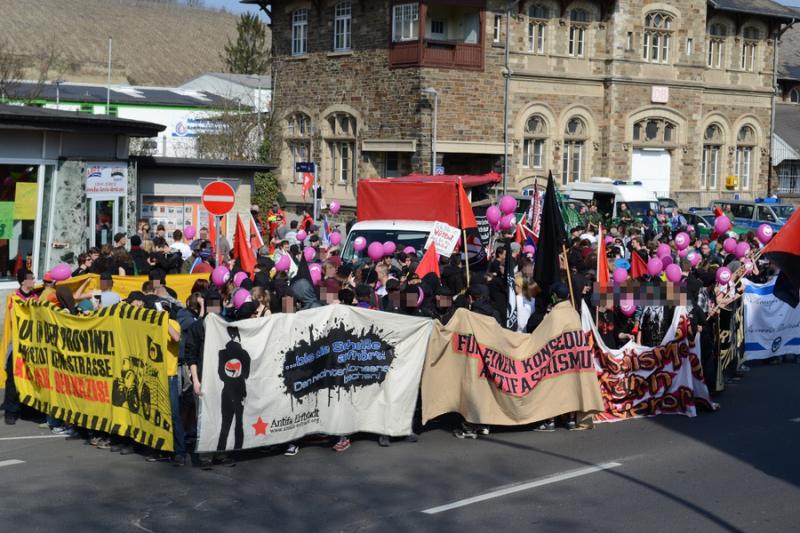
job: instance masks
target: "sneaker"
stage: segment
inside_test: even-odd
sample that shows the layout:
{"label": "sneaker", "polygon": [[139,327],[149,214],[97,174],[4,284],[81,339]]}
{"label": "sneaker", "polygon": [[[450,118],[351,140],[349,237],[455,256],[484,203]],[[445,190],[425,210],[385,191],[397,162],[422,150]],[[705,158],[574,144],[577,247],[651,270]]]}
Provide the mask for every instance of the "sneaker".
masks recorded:
{"label": "sneaker", "polygon": [[174,456],[170,459],[171,465],[177,467],[181,467],[185,466],[186,462],[186,459],[184,455],[172,455]]}
{"label": "sneaker", "polygon": [[461,429],[457,429],[453,431],[454,437],[461,439],[477,439],[477,434],[474,430],[467,428],[463,428]]}
{"label": "sneaker", "polygon": [[45,423],[38,424],[38,428],[41,429],[53,429],[55,428],[51,428],[49,424],[47,422],[43,422]]}
{"label": "sneaker", "polygon": [[351,446],[351,442],[348,438],[344,437],[339,439],[337,443],[331,448],[336,452],[342,452],[347,450]]}
{"label": "sneaker", "polygon": [[569,430],[575,430],[576,426],[576,424],[574,420],[569,420],[566,425],[566,428]]}
{"label": "sneaker", "polygon": [[170,457],[162,452],[153,452],[144,459],[148,462],[155,462],[168,461]]}
{"label": "sneaker", "polygon": [[390,439],[388,436],[384,435],[380,435],[378,439],[378,442],[379,446],[384,447],[389,447],[390,445]]}
{"label": "sneaker", "polygon": [[130,455],[135,453],[134,447],[133,446],[129,444],[125,444],[120,447],[119,451],[120,455]]}
{"label": "sneaker", "polygon": [[555,425],[554,421],[550,420],[552,421],[545,422],[534,428],[534,431],[545,432],[551,432],[555,431]]}
{"label": "sneaker", "polygon": [[213,459],[213,464],[214,464],[226,467],[232,467],[236,466],[236,462],[226,454],[222,454],[218,455],[215,455]]}
{"label": "sneaker", "polygon": [[71,428],[67,426],[62,425],[62,426],[53,427],[50,432],[54,435],[62,435],[67,436],[72,433],[71,432]]}
{"label": "sneaker", "polygon": [[409,434],[411,435],[406,436],[404,440],[407,442],[412,443],[417,443],[418,441],[418,435],[414,433]]}
{"label": "sneaker", "polygon": [[289,444],[286,449],[284,453],[285,456],[294,456],[298,454],[300,449],[298,445],[296,444]]}
{"label": "sneaker", "polygon": [[93,446],[97,446],[103,438],[100,436],[92,436],[88,441],[89,445]]}
{"label": "sneaker", "polygon": [[746,373],[751,371],[751,368],[745,364],[741,364],[737,370],[738,370],[738,372]]}
{"label": "sneaker", "polygon": [[18,416],[12,414],[6,413],[4,417],[5,424],[8,425],[15,425],[18,419]]}
{"label": "sneaker", "polygon": [[207,458],[201,458],[200,461],[200,466],[202,470],[206,470],[208,471],[213,470],[213,463],[211,459]]}
{"label": "sneaker", "polygon": [[95,446],[99,449],[110,449],[111,447],[110,439],[108,438],[101,438]]}
{"label": "sneaker", "polygon": [[489,435],[490,431],[488,426],[482,425],[481,426],[477,426],[476,431],[477,434],[483,436]]}

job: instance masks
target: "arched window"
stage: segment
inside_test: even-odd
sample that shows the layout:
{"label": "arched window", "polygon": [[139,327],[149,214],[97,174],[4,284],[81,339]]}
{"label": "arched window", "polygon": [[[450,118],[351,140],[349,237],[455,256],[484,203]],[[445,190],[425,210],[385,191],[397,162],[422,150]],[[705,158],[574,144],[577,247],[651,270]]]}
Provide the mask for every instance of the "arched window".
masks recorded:
{"label": "arched window", "polygon": [[753,72],[756,68],[756,60],[759,41],[761,37],[759,29],[752,26],[748,26],[743,29],[742,34],[743,38],[742,42],[741,65],[741,69],[744,70]]}
{"label": "arched window", "polygon": [[739,129],[737,136],[737,141],[735,162],[734,173],[738,179],[739,187],[744,190],[749,189],[753,168],[753,152],[756,145],[756,138],[755,131],[750,125],[746,125]]}
{"label": "arched window", "polygon": [[666,119],[658,118],[648,118],[635,123],[633,129],[633,141],[638,144],[669,145],[676,143],[676,125]]}
{"label": "arched window", "polygon": [[546,53],[547,37],[547,28],[551,13],[550,7],[540,4],[535,4],[529,7],[528,15],[529,19],[528,28],[528,43],[529,51],[538,54],[542,54]]}
{"label": "arched window", "polygon": [[297,183],[302,181],[302,173],[295,173],[296,163],[311,161],[311,119],[306,113],[298,112],[291,115],[287,119],[287,123],[285,139],[289,153],[291,165],[292,182]]}
{"label": "arched window", "polygon": [[660,12],[650,12],[645,18],[645,29],[643,35],[643,60],[656,63],[667,63],[669,60],[670,47],[672,35],[673,18],[671,14]]}
{"label": "arched window", "polygon": [[712,68],[721,69],[724,63],[724,56],[725,40],[728,34],[727,26],[720,23],[714,23],[709,26],[708,52],[707,67]]}
{"label": "arched window", "polygon": [[789,98],[792,103],[800,103],[800,89],[796,88],[794,88],[790,90],[789,94]]}
{"label": "arched window", "polygon": [[577,57],[584,57],[585,37],[586,30],[591,19],[589,13],[583,9],[572,9],[569,13],[570,22],[568,52],[570,56]]}
{"label": "arched window", "polygon": [[357,161],[355,156],[356,148],[357,122],[354,116],[344,112],[331,113],[327,118],[329,129],[326,141],[332,164],[332,173],[336,182],[340,184],[354,184],[355,178]]}
{"label": "arched window", "polygon": [[718,185],[718,181],[721,164],[721,157],[723,141],[722,129],[716,124],[711,124],[705,129],[703,140],[702,173],[701,188],[716,189]]}
{"label": "arched window", "polygon": [[537,114],[530,117],[527,121],[525,127],[523,145],[523,167],[528,168],[540,169],[544,168],[545,152],[545,145],[548,134],[548,129],[546,121],[542,116]]}
{"label": "arched window", "polygon": [[572,117],[567,122],[564,132],[563,152],[562,161],[562,184],[565,185],[570,182],[581,181],[583,174],[585,145],[588,137],[588,131],[585,123],[580,117]]}

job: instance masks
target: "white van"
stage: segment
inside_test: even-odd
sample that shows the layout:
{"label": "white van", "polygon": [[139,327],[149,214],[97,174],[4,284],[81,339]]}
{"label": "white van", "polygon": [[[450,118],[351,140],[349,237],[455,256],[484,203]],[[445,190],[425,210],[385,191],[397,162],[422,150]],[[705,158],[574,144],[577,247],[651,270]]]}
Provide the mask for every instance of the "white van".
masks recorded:
{"label": "white van", "polygon": [[658,213],[658,200],[655,194],[644,187],[641,182],[614,180],[604,177],[593,177],[587,182],[573,182],[565,185],[565,195],[570,199],[580,200],[587,204],[593,202],[597,205],[600,212],[613,218],[618,217],[618,204],[625,203],[637,217],[643,217],[649,208]]}
{"label": "white van", "polygon": [[[342,248],[342,257],[345,262],[351,262],[356,254],[353,246],[354,240],[358,237],[364,237],[368,243],[375,242],[384,242],[391,241],[395,243],[398,251],[402,251],[405,247],[410,246],[414,248],[419,258],[424,251],[424,246],[430,233],[433,229],[434,222],[426,221],[400,220],[374,220],[372,221],[357,222],[351,229]],[[365,257],[367,253],[365,249],[359,256]]]}

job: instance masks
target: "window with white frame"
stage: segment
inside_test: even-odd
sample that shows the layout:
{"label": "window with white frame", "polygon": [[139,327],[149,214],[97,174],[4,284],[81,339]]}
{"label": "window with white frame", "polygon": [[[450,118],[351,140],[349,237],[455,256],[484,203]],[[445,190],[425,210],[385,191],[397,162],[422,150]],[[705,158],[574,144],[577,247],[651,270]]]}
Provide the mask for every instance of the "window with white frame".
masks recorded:
{"label": "window with white frame", "polygon": [[727,27],[723,24],[719,23],[709,25],[708,51],[707,64],[708,68],[720,69],[724,67],[725,44],[728,33]]}
{"label": "window with white frame", "polygon": [[580,9],[572,9],[570,12],[570,21],[568,51],[569,55],[575,57],[583,57],[584,55],[586,29],[590,20],[589,14],[586,10]]}
{"label": "window with white frame", "polygon": [[741,61],[741,69],[747,71],[754,72],[756,69],[756,60],[758,48],[758,44],[760,39],[760,29],[750,26],[744,28],[742,34],[743,38],[742,42]]}
{"label": "window with white frame", "polygon": [[396,42],[418,40],[419,12],[419,5],[416,3],[406,3],[393,6],[393,41]]}
{"label": "window with white frame", "polygon": [[292,17],[292,55],[297,56],[306,54],[308,51],[308,25],[309,9],[298,9],[293,12]]}
{"label": "window with white frame", "polygon": [[302,182],[302,173],[295,172],[295,164],[301,162],[311,162],[311,119],[307,114],[300,112],[291,114],[287,119],[286,132],[285,138],[290,157],[291,165],[290,171],[292,178],[292,183],[297,183]]}
{"label": "window with white frame", "polygon": [[351,183],[355,175],[355,143],[351,141],[329,141],[328,144],[331,156],[333,174],[336,181],[341,184],[346,184]]}
{"label": "window with white frame", "polygon": [[581,118],[573,117],[567,122],[564,133],[563,151],[562,158],[562,186],[570,182],[581,181],[583,175],[584,157],[585,146],[588,134],[585,122]]}
{"label": "window with white frame", "polygon": [[530,117],[526,122],[523,143],[523,167],[527,168],[540,169],[544,168],[545,153],[545,145],[547,138],[547,124],[545,120],[542,116],[537,114]]}
{"label": "window with white frame", "polygon": [[701,181],[701,188],[708,189],[716,189],[718,185],[719,176],[721,165],[721,157],[723,141],[722,131],[719,125],[713,124],[707,127],[704,133],[702,158],[701,167],[702,172]]}
{"label": "window with white frame", "polygon": [[739,187],[744,190],[749,189],[750,187],[753,163],[753,153],[756,143],[755,132],[752,127],[745,125],[738,131],[734,173],[738,179]]}
{"label": "window with white frame", "polygon": [[548,22],[551,16],[549,7],[541,4],[535,4],[529,7],[528,18],[528,50],[537,54],[545,54],[546,52]]}
{"label": "window with white frame", "polygon": [[791,102],[796,104],[800,104],[800,89],[796,88],[794,88],[789,91],[789,98]]}
{"label": "window with white frame", "polygon": [[668,63],[670,55],[670,48],[672,37],[673,18],[671,14],[660,12],[651,12],[646,15],[645,20],[645,29],[643,33],[643,60],[655,63]]}
{"label": "window with white frame", "polygon": [[352,7],[350,2],[341,2],[335,6],[334,29],[334,51],[349,51],[351,47],[352,21]]}
{"label": "window with white frame", "polygon": [[493,34],[493,43],[500,43],[501,39],[502,23],[502,15],[501,14],[494,15]]}

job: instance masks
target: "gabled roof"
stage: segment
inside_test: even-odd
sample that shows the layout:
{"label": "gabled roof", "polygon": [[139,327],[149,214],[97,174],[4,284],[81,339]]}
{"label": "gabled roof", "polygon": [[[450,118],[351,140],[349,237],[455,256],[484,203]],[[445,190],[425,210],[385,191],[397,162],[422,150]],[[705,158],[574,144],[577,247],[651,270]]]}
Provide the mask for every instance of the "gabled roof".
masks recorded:
{"label": "gabled roof", "polygon": [[786,80],[800,80],[800,23],[786,30],[780,39],[779,48],[779,55],[778,78]]}
{"label": "gabled roof", "polygon": [[0,129],[18,129],[89,133],[126,134],[132,137],[153,137],[165,129],[163,125],[134,120],[116,118],[105,115],[96,115],[71,111],[63,111],[44,108],[0,104]]}
{"label": "gabled roof", "polygon": [[800,105],[796,104],[780,104],[776,104],[774,129],[776,134],[794,149],[800,149]]}
{"label": "gabled roof", "polygon": [[796,9],[771,0],[709,0],[708,4],[721,11],[725,11],[759,15],[782,19],[789,21],[793,19],[800,19],[800,14]]}
{"label": "gabled roof", "polygon": [[216,78],[236,84],[255,89],[270,89],[272,86],[271,76],[267,75],[259,75],[237,74],[225,73],[209,72],[197,76],[185,83],[189,83],[205,76],[208,76]]}

